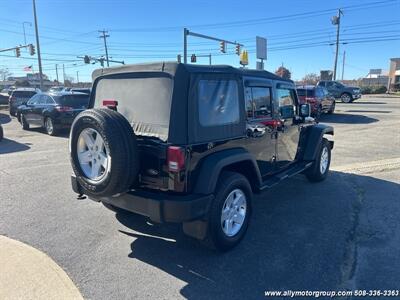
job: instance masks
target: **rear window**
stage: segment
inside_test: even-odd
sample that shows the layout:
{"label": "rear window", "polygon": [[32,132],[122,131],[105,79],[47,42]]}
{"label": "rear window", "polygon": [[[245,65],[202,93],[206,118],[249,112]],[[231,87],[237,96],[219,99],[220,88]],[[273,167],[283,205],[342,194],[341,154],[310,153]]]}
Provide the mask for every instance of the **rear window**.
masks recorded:
{"label": "rear window", "polygon": [[14,91],[12,95],[14,96],[12,97],[20,97],[29,98],[36,94],[36,92],[32,91]]}
{"label": "rear window", "polygon": [[63,106],[67,106],[75,108],[87,108],[89,101],[89,95],[66,95],[58,97],[55,99],[57,103]]}
{"label": "rear window", "polygon": [[148,77],[146,78],[118,78],[114,79],[108,78],[104,78],[99,80],[95,88],[95,100],[94,107],[101,107],[103,100],[114,100],[118,101],[118,112],[124,115],[131,124],[134,130],[137,135],[157,137],[165,142],[168,138],[173,86],[173,79],[166,77]]}
{"label": "rear window", "polygon": [[297,92],[298,96],[302,97],[304,96],[309,97],[307,96],[314,97],[315,91],[314,93],[314,89],[297,89]]}
{"label": "rear window", "polygon": [[225,125],[239,122],[239,106],[238,85],[236,80],[200,80],[198,86],[198,104],[200,124],[204,127]]}

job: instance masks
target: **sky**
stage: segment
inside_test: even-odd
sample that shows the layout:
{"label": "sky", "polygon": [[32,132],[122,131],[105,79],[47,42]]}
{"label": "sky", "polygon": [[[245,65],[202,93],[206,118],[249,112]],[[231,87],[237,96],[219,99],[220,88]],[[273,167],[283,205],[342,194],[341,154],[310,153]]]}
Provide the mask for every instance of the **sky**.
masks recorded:
{"label": "sky", "polygon": [[[141,0],[36,0],[39,36],[42,56],[43,72],[53,80],[56,78],[56,63],[60,81],[62,80],[62,65],[64,65],[66,76],[81,81],[91,81],[91,72],[101,64],[86,65],[78,56],[88,55],[94,57],[105,55],[103,40],[98,30],[107,30],[109,35],[107,39],[110,57],[114,60],[129,63],[176,60],[177,54],[183,54],[183,28],[187,27],[190,31],[241,43],[249,53],[249,68],[256,68],[255,37],[259,36],[267,38],[267,58],[264,68],[273,72],[282,65],[289,69],[294,80],[299,80],[307,73],[317,73],[321,70],[332,70],[334,63],[336,28],[331,22],[331,17],[337,14],[337,9],[342,7],[341,28],[341,39],[338,62],[339,79],[342,74],[343,54],[345,50],[344,79],[353,79],[365,76],[371,68],[389,70],[389,58],[400,57],[400,0],[282,0],[278,1],[234,0],[189,0],[181,1]],[[36,44],[33,19],[32,0],[0,0],[0,50],[24,44],[23,26],[26,33],[26,42]],[[228,46],[226,55],[219,52],[219,42],[189,36],[188,41],[188,55],[198,54],[197,64],[208,64],[208,58],[203,56],[212,53],[212,64],[227,64],[239,67],[239,59],[232,45]],[[24,76],[24,67],[33,65],[33,71],[38,72],[37,56],[30,56],[28,50],[22,49],[20,59],[12,51],[0,53],[0,69],[7,68],[15,76]],[[119,64],[111,63],[113,67]]]}

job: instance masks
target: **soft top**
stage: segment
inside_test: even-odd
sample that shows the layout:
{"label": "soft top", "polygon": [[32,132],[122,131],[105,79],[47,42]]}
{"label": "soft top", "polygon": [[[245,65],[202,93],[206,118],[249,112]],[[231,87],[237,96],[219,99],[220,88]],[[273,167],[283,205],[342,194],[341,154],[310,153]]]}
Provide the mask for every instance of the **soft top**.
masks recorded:
{"label": "soft top", "polygon": [[291,80],[285,79],[265,70],[255,70],[251,69],[237,68],[227,65],[202,65],[186,64],[175,62],[153,62],[155,63],[136,64],[132,64],[108,68],[96,69],[92,74],[93,81],[100,76],[125,73],[146,72],[164,72],[173,76],[177,73],[178,69],[183,69],[189,73],[226,73],[239,74],[243,75],[261,77],[273,80],[292,82]]}

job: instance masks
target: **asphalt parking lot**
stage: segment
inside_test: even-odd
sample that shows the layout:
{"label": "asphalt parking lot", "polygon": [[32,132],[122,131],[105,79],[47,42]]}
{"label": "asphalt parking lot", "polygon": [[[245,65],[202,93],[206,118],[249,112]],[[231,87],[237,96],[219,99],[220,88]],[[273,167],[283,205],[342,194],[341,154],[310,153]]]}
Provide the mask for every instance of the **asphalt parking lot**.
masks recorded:
{"label": "asphalt parking lot", "polygon": [[142,217],[124,212],[115,213],[90,200],[77,200],[70,186],[71,169],[68,154],[68,133],[52,138],[36,128],[25,132],[15,118],[10,118],[6,110],[0,110],[0,121],[4,126],[5,138],[0,144],[0,234],[26,243],[48,254],[67,272],[84,297],[89,299],[178,298],[205,299],[217,297],[223,299],[262,299],[266,290],[286,290],[399,289],[400,263],[400,97],[363,97],[352,104],[337,104],[336,114],[323,116],[321,121],[335,126],[335,141],[330,176],[322,183],[312,184],[300,175],[256,197],[253,217],[247,235],[241,244],[229,253],[219,254],[203,248],[199,243],[183,235],[180,226],[172,224],[164,225],[152,224]]}

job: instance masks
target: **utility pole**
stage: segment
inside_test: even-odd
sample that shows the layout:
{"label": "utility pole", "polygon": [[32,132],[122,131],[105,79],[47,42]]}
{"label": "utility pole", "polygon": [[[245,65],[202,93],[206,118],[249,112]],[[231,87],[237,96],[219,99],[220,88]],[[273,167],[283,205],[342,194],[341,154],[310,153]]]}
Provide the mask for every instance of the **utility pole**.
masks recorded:
{"label": "utility pole", "polygon": [[36,40],[36,44],[38,60],[39,71],[40,85],[40,89],[43,89],[43,76],[42,69],[41,56],[39,39],[38,26],[36,10],[36,5],[35,0],[33,0],[33,8],[34,18],[35,28]]}
{"label": "utility pole", "polygon": [[336,45],[335,60],[334,65],[333,80],[336,80],[337,72],[337,65],[339,48],[340,30],[341,17],[343,14],[342,10],[340,9],[338,9],[338,15],[333,17],[332,20],[332,24],[337,26],[336,41]]}
{"label": "utility pole", "polygon": [[104,42],[105,51],[107,64],[107,67],[109,67],[109,63],[108,50],[106,40],[106,38],[110,36],[110,35],[107,34],[108,32],[104,30],[98,32],[102,33],[102,35],[98,38],[103,38]]}
{"label": "utility pole", "polygon": [[65,87],[65,67],[63,63],[63,84]]}
{"label": "utility pole", "polygon": [[343,54],[343,58],[342,71],[342,75],[341,78],[343,82],[344,77],[344,73],[345,61],[346,51],[344,51]]}
{"label": "utility pole", "polygon": [[56,75],[57,85],[58,87],[59,83],[58,70],[58,66],[59,65],[55,64]]}
{"label": "utility pole", "polygon": [[77,81],[78,85],[79,83],[79,71],[76,71]]}
{"label": "utility pole", "polygon": [[187,64],[187,36],[189,32],[190,31],[186,28],[184,28],[184,55],[183,53],[184,57],[184,64]]}

